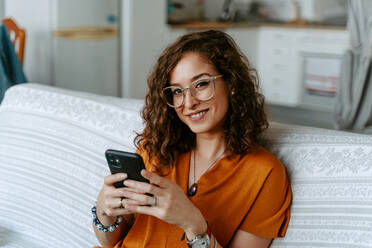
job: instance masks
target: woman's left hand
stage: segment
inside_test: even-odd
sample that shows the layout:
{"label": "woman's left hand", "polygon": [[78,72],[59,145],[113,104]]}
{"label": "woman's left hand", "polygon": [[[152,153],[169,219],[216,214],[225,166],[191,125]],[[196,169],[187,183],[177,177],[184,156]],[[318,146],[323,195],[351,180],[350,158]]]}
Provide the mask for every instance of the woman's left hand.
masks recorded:
{"label": "woman's left hand", "polygon": [[[146,170],[142,170],[141,173],[143,177],[149,180],[152,184],[126,179],[123,184],[128,187],[123,188],[123,205],[128,211],[154,216],[170,224],[174,224],[185,230],[187,237],[191,239],[194,235],[202,233],[206,231],[207,227],[206,221],[198,208],[194,206],[192,202],[187,197],[181,187],[169,180]],[[152,194],[152,196],[144,194],[146,193]]]}

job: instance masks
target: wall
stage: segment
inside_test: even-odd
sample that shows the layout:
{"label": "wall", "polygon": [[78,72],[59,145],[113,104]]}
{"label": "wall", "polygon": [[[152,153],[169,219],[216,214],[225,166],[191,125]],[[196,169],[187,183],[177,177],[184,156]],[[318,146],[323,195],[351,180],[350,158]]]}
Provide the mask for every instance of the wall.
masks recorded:
{"label": "wall", "polygon": [[4,19],[5,15],[5,11],[4,13],[5,7],[4,0],[0,0],[0,20]]}
{"label": "wall", "polygon": [[[98,0],[57,0],[56,5],[57,14],[56,17],[56,23],[58,24],[58,28],[89,25],[108,25],[110,24],[107,20],[108,15],[116,15],[115,11],[118,5],[118,0],[104,0],[106,1]],[[113,27],[117,27],[115,23],[111,24]]]}
{"label": "wall", "polygon": [[121,22],[122,26],[121,32],[122,44],[121,52],[122,66],[122,96],[133,98],[144,98],[147,91],[147,86],[146,79],[158,57],[167,44],[184,32],[181,30],[171,30],[166,24],[166,0],[151,1],[145,0],[128,0],[122,2],[122,18]]}
{"label": "wall", "polygon": [[54,0],[35,0],[31,1],[17,0],[5,0],[5,16],[13,18],[19,26],[25,29],[26,33],[25,58],[24,59],[24,71],[29,81],[37,82],[46,84],[50,84],[52,76],[52,62],[53,62],[51,54],[52,48],[51,38],[52,19],[51,21],[50,8]]}
{"label": "wall", "polygon": [[[120,96],[119,83],[119,72],[120,68],[119,61],[119,35],[114,35],[103,38],[95,37],[74,39],[70,38],[54,36],[53,38],[54,76],[54,86],[104,95],[116,96]],[[102,27],[109,28],[118,28],[119,24],[111,19],[118,16],[118,0],[78,0],[64,0],[57,2],[54,8],[55,13],[54,30],[77,28],[82,32],[88,27],[93,27],[98,28]]]}

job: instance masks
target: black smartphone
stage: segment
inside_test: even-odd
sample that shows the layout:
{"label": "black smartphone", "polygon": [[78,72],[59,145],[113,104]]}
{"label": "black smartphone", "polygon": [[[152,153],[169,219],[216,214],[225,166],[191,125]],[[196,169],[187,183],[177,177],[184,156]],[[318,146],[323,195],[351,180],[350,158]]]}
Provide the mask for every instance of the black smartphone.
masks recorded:
{"label": "black smartphone", "polygon": [[[142,169],[146,169],[142,157],[138,154],[129,152],[113,150],[109,149],[110,150],[106,150],[105,155],[110,170],[112,174],[119,173],[125,173],[129,176],[126,178],[142,182],[146,182],[149,183],[149,181],[143,177],[140,173]],[[123,182],[124,181],[113,183],[116,188],[124,187]]]}

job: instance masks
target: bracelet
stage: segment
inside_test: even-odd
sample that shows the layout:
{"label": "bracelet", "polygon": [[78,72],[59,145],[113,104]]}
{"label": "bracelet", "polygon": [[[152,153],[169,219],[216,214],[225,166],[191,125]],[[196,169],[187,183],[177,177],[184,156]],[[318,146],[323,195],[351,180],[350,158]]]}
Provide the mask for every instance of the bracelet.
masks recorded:
{"label": "bracelet", "polygon": [[113,225],[109,226],[104,226],[99,220],[96,211],[97,211],[96,206],[96,201],[95,203],[91,210],[92,215],[93,223],[97,228],[97,229],[102,231],[105,232],[113,232],[118,226],[119,228],[119,224],[122,220],[122,217],[120,216],[119,215]]}

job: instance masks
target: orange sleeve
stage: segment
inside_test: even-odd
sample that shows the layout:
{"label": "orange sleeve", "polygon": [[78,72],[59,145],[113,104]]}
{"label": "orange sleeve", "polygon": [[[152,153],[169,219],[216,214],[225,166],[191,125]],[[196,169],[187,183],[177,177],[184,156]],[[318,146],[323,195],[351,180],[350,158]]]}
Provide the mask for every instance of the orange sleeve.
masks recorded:
{"label": "orange sleeve", "polygon": [[275,165],[267,176],[252,206],[243,221],[240,227],[241,230],[263,237],[271,238],[280,237],[284,237],[286,232],[290,217],[290,211],[289,209],[292,197],[292,193],[290,185],[284,166],[278,161],[276,165]]}

